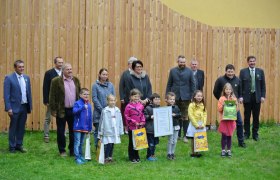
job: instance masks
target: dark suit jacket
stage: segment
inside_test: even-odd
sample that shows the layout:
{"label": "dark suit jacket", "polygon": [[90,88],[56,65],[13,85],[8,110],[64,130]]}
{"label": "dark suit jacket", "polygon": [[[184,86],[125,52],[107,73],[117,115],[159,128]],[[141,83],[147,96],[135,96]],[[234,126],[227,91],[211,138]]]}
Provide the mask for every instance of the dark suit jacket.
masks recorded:
{"label": "dark suit jacket", "polygon": [[170,71],[166,89],[166,93],[170,92],[174,92],[176,95],[176,100],[180,100],[178,99],[185,100],[191,100],[191,98],[195,90],[195,85],[194,78],[192,70],[188,68],[180,69],[177,67],[170,69]]}
{"label": "dark suit jacket", "polygon": [[204,71],[198,69],[196,73],[195,78],[197,83],[195,84],[197,85],[196,88],[198,90],[199,90],[203,91],[204,83]]}
{"label": "dark suit jacket", "polygon": [[241,83],[238,77],[235,76],[232,78],[231,79],[225,75],[220,77],[215,81],[214,89],[213,90],[213,94],[218,101],[220,99],[223,88],[226,83],[230,83],[233,89],[234,93],[237,98],[239,98],[241,93]]}
{"label": "dark suit jacket", "polygon": [[43,102],[44,104],[48,104],[49,102],[49,93],[50,89],[51,81],[53,78],[58,76],[58,75],[55,69],[53,68],[45,72],[43,84]]}
{"label": "dark suit jacket", "polygon": [[[20,85],[17,78],[16,73],[12,73],[12,74],[6,76],[4,82],[4,97],[5,107],[5,111],[12,109],[13,113],[17,113],[20,111],[22,96]],[[31,88],[30,80],[29,76],[25,75],[23,75],[26,85],[26,93],[28,104],[27,112],[30,113],[32,109],[32,105]]]}
{"label": "dark suit jacket", "polygon": [[[249,68],[245,68],[241,70],[240,73],[239,77],[241,82],[241,97],[243,97],[243,102],[245,103],[249,103],[251,98],[250,99],[251,93],[251,79],[250,72]],[[255,87],[256,103],[260,103],[261,97],[264,97],[265,99],[266,93],[266,89],[265,76],[263,70],[259,68],[255,68]]]}
{"label": "dark suit jacket", "polygon": [[120,79],[119,86],[119,90],[120,100],[125,100],[125,102],[129,102],[129,97],[126,96],[130,93],[129,90],[128,84],[130,79],[130,72],[131,71],[127,70],[125,71],[124,71]]}

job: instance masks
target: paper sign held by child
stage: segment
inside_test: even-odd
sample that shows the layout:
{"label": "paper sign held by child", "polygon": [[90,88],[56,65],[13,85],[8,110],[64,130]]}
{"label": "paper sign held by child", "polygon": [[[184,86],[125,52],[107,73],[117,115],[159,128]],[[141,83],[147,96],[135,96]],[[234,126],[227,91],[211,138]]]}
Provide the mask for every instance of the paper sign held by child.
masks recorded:
{"label": "paper sign held by child", "polygon": [[202,132],[196,132],[194,135],[194,152],[208,151],[208,144],[206,131]]}
{"label": "paper sign held by child", "polygon": [[148,148],[148,144],[147,140],[146,129],[144,128],[140,128],[142,129],[137,129],[132,131],[132,135],[133,145],[134,149],[137,150]]}

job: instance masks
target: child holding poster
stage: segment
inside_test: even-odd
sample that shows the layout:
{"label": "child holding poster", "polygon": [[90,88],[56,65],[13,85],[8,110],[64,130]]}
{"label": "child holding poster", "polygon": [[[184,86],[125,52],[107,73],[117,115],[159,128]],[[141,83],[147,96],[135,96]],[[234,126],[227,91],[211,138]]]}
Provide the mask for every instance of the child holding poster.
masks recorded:
{"label": "child holding poster", "polygon": [[147,154],[146,157],[148,161],[154,161],[158,159],[155,156],[156,145],[159,143],[159,138],[154,136],[154,121],[153,108],[157,108],[160,107],[160,95],[156,93],[153,93],[150,98],[150,102],[152,102],[145,108],[144,113],[146,120],[146,124],[145,126],[147,134],[148,144]]}
{"label": "child holding poster", "polygon": [[176,104],[175,106],[175,100],[176,96],[175,93],[171,92],[169,92],[166,94],[166,98],[167,106],[172,106],[172,110],[173,126],[173,134],[168,136],[167,156],[167,158],[170,160],[174,160],[175,158],[175,150],[177,142],[179,129],[180,129],[179,123],[179,119],[181,116],[180,110]]}
{"label": "child holding poster", "polygon": [[190,122],[188,128],[186,136],[189,138],[191,138],[191,142],[192,154],[189,156],[194,157],[200,157],[203,155],[197,152],[194,152],[194,134],[197,132],[206,132],[206,120],[207,116],[203,94],[201,90],[196,90],[193,95],[192,100],[192,101],[189,105],[188,110],[188,114]]}
{"label": "child holding poster", "polygon": [[[221,156],[224,157],[226,156],[231,157],[232,155],[231,151],[232,137],[234,131],[236,127],[236,122],[233,120],[228,120],[230,119],[225,120],[225,119],[223,116],[224,107],[226,99],[227,100],[232,100],[236,102],[235,105],[236,109],[237,107],[237,99],[234,94],[233,89],[230,83],[226,83],[224,87],[223,88],[222,94],[218,102],[218,108],[220,123],[218,130],[222,135],[221,141],[221,145],[222,149]],[[226,152],[226,148],[227,146],[227,150]]]}
{"label": "child holding poster", "polygon": [[132,130],[138,129],[144,127],[145,125],[145,117],[143,112],[144,108],[140,101],[141,93],[138,89],[132,89],[130,92],[130,102],[126,107],[124,113],[128,129],[129,141],[128,150],[129,160],[133,163],[139,163],[140,161],[138,150],[134,150],[133,145],[132,134]]}
{"label": "child holding poster", "polygon": [[116,108],[116,97],[111,94],[107,96],[107,104],[108,106],[103,109],[101,115],[100,121],[99,123],[98,134],[99,138],[104,145],[105,155],[105,163],[109,163],[113,162],[112,156],[113,154],[114,144],[120,144],[121,142],[120,135],[124,134],[123,130],[123,126],[121,112],[117,106]]}

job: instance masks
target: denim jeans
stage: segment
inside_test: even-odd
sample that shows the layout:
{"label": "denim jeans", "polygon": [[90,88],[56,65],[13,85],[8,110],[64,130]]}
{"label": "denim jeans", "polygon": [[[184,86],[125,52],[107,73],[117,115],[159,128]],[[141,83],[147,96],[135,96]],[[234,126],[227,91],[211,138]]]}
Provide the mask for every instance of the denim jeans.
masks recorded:
{"label": "denim jeans", "polygon": [[179,131],[177,130],[173,130],[173,134],[168,136],[168,143],[167,150],[167,154],[175,154],[175,150],[177,142],[178,134]]}
{"label": "denim jeans", "polygon": [[85,135],[85,133],[83,132],[74,132],[74,149],[75,159],[77,159],[81,157],[82,157],[82,151],[83,143]]}
{"label": "denim jeans", "polygon": [[236,127],[237,125],[237,133],[238,143],[240,144],[244,143],[244,142],[243,127],[241,114],[239,110],[237,113]]}
{"label": "denim jeans", "polygon": [[146,158],[150,158],[148,157],[155,155],[156,146],[159,142],[159,138],[158,137],[154,137],[154,134],[148,133],[147,134],[148,146],[149,146],[147,150],[147,154]]}

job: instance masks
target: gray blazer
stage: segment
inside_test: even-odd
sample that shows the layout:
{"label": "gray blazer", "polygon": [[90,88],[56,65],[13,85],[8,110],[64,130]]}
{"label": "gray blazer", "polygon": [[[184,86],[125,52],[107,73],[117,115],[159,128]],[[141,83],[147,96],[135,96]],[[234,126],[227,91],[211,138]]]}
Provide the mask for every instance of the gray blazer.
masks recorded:
{"label": "gray blazer", "polygon": [[177,67],[170,69],[170,71],[166,89],[166,93],[170,92],[174,92],[176,95],[176,100],[180,100],[178,99],[185,100],[191,100],[191,98],[196,88],[195,86],[195,82],[192,70],[186,67],[184,69],[180,69]]}

